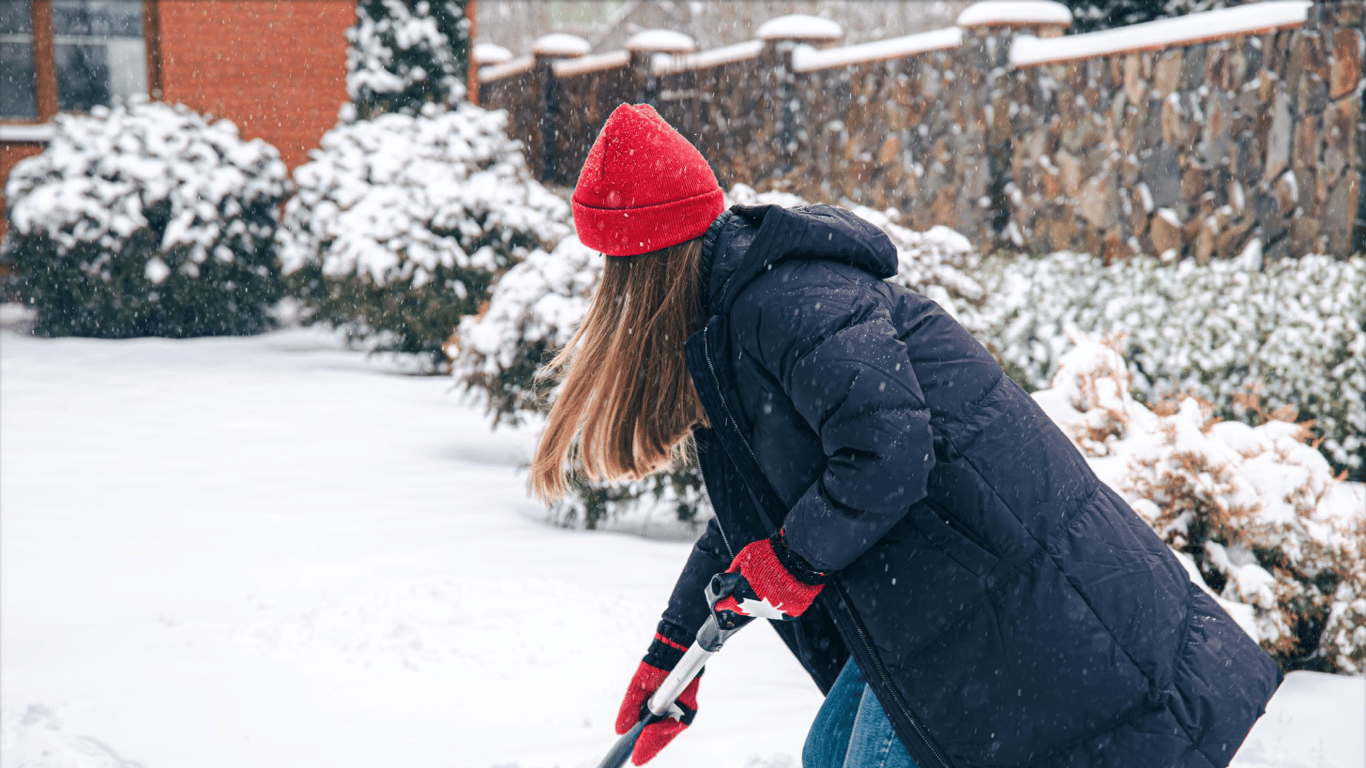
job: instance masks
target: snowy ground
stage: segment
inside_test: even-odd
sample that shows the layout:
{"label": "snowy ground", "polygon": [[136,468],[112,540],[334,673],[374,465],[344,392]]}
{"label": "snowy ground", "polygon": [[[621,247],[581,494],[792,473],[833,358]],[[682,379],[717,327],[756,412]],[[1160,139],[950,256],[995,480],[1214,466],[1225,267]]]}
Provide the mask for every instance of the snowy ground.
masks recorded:
{"label": "snowy ground", "polygon": [[[7,768],[274,768],[395,765],[407,768],[591,768],[610,745],[618,697],[644,649],[689,544],[684,533],[662,520],[651,523],[650,536],[565,530],[545,524],[517,469],[533,443],[529,431],[489,430],[485,419],[450,393],[446,379],[405,376],[339,347],[326,333],[294,330],[244,340],[39,340],[0,331],[0,763]],[[821,699],[771,631],[761,627],[737,636],[713,664],[703,685],[698,723],[653,764],[659,767],[796,768],[803,734]],[[1366,679],[1292,673],[1234,763],[1241,768],[1358,768],[1366,763]]]}

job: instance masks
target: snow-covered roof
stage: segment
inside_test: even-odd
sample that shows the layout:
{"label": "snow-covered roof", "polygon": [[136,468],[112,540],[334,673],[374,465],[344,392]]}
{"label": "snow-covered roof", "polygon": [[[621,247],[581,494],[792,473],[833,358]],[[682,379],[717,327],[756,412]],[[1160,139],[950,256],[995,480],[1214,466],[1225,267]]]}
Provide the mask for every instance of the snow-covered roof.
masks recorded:
{"label": "snow-covered roof", "polygon": [[490,82],[514,76],[531,70],[534,66],[534,58],[530,56],[524,56],[504,63],[482,67],[478,72],[479,82]]}
{"label": "snow-covered roof", "polygon": [[683,71],[702,69],[757,58],[763,50],[764,44],[763,40],[752,40],[660,61],[653,68],[654,74],[659,75]]}
{"label": "snow-covered roof", "polygon": [[1256,34],[1304,24],[1311,3],[1307,0],[1270,0],[1260,2],[1089,33],[1042,40],[1031,36],[1015,37],[1010,54],[1011,64],[1020,67],[1142,50],[1158,49],[1240,35]]}
{"label": "snow-covered roof", "polygon": [[973,27],[991,25],[1051,24],[1070,26],[1073,19],[1071,12],[1065,5],[1047,0],[985,0],[970,6],[960,13],[956,23],[962,27]]}
{"label": "snow-covered roof", "polygon": [[502,46],[490,43],[479,43],[474,46],[472,52],[472,58],[479,65],[488,65],[505,63],[513,58],[512,51]]}
{"label": "snow-covered roof", "polygon": [[755,36],[762,40],[786,39],[809,40],[830,40],[841,39],[844,34],[842,27],[836,22],[829,19],[803,14],[792,14],[771,19],[760,26]]}
{"label": "snow-covered roof", "polygon": [[626,41],[626,50],[631,51],[646,51],[671,52],[675,53],[696,51],[697,43],[689,35],[669,30],[657,29],[643,31],[635,34]]}
{"label": "snow-covered roof", "polygon": [[822,51],[808,46],[799,47],[793,54],[793,67],[795,71],[804,72],[902,57],[921,53],[959,47],[962,40],[962,30],[956,26],[938,30]]}
{"label": "snow-covered roof", "polygon": [[624,67],[629,64],[630,56],[629,51],[617,51],[607,53],[592,55],[564,61],[555,62],[552,66],[554,74],[558,77],[565,77],[583,74],[600,70]]}
{"label": "snow-covered roof", "polygon": [[591,50],[591,44],[582,38],[564,33],[552,33],[537,39],[533,44],[533,54],[544,56],[576,57],[588,54]]}

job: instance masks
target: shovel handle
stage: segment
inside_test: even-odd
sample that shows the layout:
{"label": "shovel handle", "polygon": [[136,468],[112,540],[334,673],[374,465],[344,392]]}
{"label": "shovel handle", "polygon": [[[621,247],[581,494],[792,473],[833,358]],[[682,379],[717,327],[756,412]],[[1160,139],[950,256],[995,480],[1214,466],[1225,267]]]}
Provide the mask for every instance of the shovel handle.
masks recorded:
{"label": "shovel handle", "polygon": [[667,717],[670,707],[702,670],[709,658],[719,651],[728,638],[750,621],[749,617],[740,617],[728,612],[718,613],[714,608],[718,601],[732,592],[740,574],[717,574],[706,587],[706,597],[712,611],[698,632],[695,641],[647,702],[647,710],[642,718],[628,731],[620,737],[597,768],[621,768],[631,756],[635,744],[644,728]]}
{"label": "shovel handle", "polygon": [[641,720],[626,733],[619,738],[597,768],[621,768],[631,756],[635,743],[645,727],[653,722],[657,722],[657,718],[652,715]]}

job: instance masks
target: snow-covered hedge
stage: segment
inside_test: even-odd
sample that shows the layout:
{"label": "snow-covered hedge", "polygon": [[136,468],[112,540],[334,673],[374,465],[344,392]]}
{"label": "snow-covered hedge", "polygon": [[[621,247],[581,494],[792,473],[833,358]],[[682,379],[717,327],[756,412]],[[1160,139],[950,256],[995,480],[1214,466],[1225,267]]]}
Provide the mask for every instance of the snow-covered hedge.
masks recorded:
{"label": "snow-covered hedge", "polygon": [[1105,266],[1095,257],[1060,251],[1038,260],[1016,257],[987,262],[977,275],[988,295],[979,316],[960,318],[990,347],[1010,373],[1031,389],[1047,386],[1076,332],[1105,336],[1121,334],[1120,346],[1133,376],[1133,389],[1139,400],[1154,402],[1181,392],[1212,401],[1219,416],[1248,421],[1256,416],[1238,405],[1237,397],[1257,390],[1270,409],[1291,405],[1314,422],[1313,430],[1330,461],[1361,479],[1366,473],[1366,260],[1313,256],[1259,265],[1255,250],[1242,259],[1198,265],[1189,260],[1172,263],[1135,259]]}
{"label": "snow-covered hedge", "polygon": [[1113,347],[1083,339],[1061,358],[1051,387],[1033,396],[1072,438],[1104,480],[1125,495],[1134,508],[1182,558],[1195,581],[1220,599],[1225,608],[1283,667],[1354,673],[1366,670],[1366,512],[1361,490],[1335,480],[1326,458],[1307,444],[1308,425],[1296,422],[1292,407],[1267,414],[1254,394],[1242,400],[1266,420],[1257,426],[1215,418],[1208,403],[1191,397],[1159,403],[1151,410],[1132,399],[1126,362]]}
{"label": "snow-covered hedge", "polygon": [[312,321],[334,324],[378,350],[419,353],[435,364],[445,363],[442,347],[462,317],[478,311],[494,278],[540,249],[552,248],[569,234],[569,205],[531,178],[517,144],[505,134],[506,114],[464,104],[449,112],[430,107],[420,116],[385,114],[373,120],[339,125],[323,136],[321,148],[294,173],[298,192],[288,205],[279,240],[283,267]]}
{"label": "snow-covered hedge", "polygon": [[38,311],[34,331],[41,334],[116,337],[153,335],[176,337],[257,332],[267,327],[267,309],[281,294],[274,244],[279,208],[289,191],[287,171],[275,149],[261,140],[242,141],[235,126],[224,119],[211,124],[184,106],[138,100],[112,109],[98,107],[88,116],[58,115],[54,137],[43,154],[20,162],[11,172],[6,189],[11,227],[0,253],[13,270],[9,293]]}

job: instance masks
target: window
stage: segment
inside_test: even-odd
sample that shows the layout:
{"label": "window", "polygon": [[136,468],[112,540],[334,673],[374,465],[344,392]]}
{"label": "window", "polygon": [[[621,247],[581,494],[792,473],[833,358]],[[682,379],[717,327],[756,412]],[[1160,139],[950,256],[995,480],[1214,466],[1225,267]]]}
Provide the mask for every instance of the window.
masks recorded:
{"label": "window", "polygon": [[36,83],[34,59],[32,0],[0,1],[0,118],[37,119]]}
{"label": "window", "polygon": [[0,119],[19,120],[48,119],[54,111],[85,112],[98,105],[110,105],[126,100],[130,95],[147,93],[147,62],[143,31],[143,0],[0,0]]}

